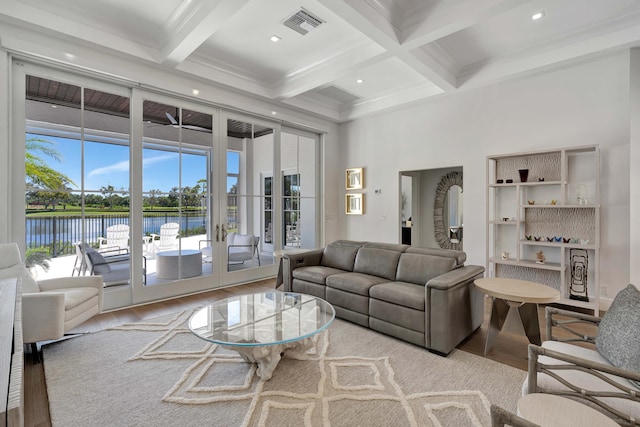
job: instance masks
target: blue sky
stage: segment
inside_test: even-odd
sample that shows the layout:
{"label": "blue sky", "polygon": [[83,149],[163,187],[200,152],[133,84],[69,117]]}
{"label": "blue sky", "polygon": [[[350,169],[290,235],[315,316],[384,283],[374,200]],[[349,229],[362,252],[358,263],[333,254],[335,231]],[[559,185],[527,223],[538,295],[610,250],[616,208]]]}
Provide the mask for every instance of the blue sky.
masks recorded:
{"label": "blue sky", "polygon": [[[103,143],[85,142],[84,150],[85,158],[85,176],[84,189],[89,190],[98,190],[103,186],[111,185],[117,189],[129,187],[129,150],[127,146]],[[156,189],[166,192],[180,184],[180,157],[178,153],[158,150],[144,149],[143,154],[143,190],[148,191]],[[39,138],[53,142],[53,147],[61,156],[60,162],[48,157],[38,154],[50,167],[64,173],[76,184],[75,189],[79,189],[81,184],[81,144],[78,140],[49,136]],[[198,180],[206,178],[206,157],[201,155],[187,154],[182,153],[182,186],[192,187],[198,184]],[[228,172],[237,173],[237,153],[232,153],[227,160]],[[27,138],[37,136],[27,134]]]}

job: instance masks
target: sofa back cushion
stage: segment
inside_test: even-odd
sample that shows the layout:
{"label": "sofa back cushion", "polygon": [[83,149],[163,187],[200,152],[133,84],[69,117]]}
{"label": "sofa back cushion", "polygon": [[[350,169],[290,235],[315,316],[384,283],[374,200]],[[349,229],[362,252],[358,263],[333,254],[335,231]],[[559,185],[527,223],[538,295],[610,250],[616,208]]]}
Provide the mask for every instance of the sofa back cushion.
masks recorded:
{"label": "sofa back cushion", "polygon": [[363,247],[367,248],[371,248],[382,249],[400,252],[405,252],[411,246],[403,244],[387,243],[374,242],[364,243]]}
{"label": "sofa back cushion", "polygon": [[397,270],[396,280],[399,281],[423,285],[433,278],[452,270],[457,267],[457,261],[455,257],[446,257],[415,253],[402,253],[400,257]]}
{"label": "sofa back cushion", "polygon": [[456,261],[456,268],[463,266],[466,259],[466,253],[462,251],[453,250],[437,248],[425,248],[409,247],[406,251],[406,253],[420,254],[451,258]]}
{"label": "sofa back cushion", "polygon": [[325,247],[321,261],[321,265],[347,271],[353,271],[355,259],[359,248],[363,245],[363,242],[359,242],[343,240],[338,240]]}
{"label": "sofa back cushion", "polygon": [[363,247],[358,250],[353,271],[360,273],[367,274],[387,279],[392,281],[396,279],[396,270],[398,265],[398,261],[400,257],[400,252],[374,248]]}

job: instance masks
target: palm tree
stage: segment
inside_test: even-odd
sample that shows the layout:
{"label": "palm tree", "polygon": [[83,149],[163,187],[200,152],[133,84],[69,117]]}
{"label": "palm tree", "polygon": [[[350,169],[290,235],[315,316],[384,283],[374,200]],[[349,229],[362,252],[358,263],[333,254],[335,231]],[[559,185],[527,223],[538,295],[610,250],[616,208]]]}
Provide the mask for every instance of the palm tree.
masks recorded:
{"label": "palm tree", "polygon": [[26,176],[33,185],[39,186],[51,190],[61,190],[66,188],[69,184],[76,185],[69,177],[62,173],[51,168],[38,154],[41,154],[57,161],[61,161],[61,155],[53,146],[53,142],[43,139],[35,137],[31,137],[26,140],[25,146],[26,158],[25,162]]}

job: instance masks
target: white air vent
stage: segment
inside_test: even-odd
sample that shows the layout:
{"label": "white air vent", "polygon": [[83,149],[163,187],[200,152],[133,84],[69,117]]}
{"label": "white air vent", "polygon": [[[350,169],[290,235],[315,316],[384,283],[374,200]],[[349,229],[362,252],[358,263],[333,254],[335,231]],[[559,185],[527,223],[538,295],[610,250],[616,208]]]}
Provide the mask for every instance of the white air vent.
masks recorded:
{"label": "white air vent", "polygon": [[309,32],[316,28],[324,22],[325,22],[304,9],[301,9],[295,13],[284,21],[283,24],[288,27],[303,35],[305,35]]}

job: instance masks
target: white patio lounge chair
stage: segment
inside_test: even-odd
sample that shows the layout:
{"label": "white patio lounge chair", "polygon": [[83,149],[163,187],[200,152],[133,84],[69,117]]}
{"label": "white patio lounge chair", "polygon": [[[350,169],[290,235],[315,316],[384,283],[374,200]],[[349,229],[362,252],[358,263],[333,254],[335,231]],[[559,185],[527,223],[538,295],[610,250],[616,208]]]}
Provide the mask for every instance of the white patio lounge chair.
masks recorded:
{"label": "white patio lounge chair", "polygon": [[156,253],[161,251],[174,249],[178,242],[179,224],[174,222],[164,223],[160,228],[160,234],[151,234],[152,241],[153,247],[153,251]]}
{"label": "white patio lounge chair", "polygon": [[106,231],[106,237],[99,237],[97,238],[99,246],[98,252],[112,252],[117,249],[121,253],[127,253],[129,250],[129,226],[126,224],[118,224],[107,227]]}

